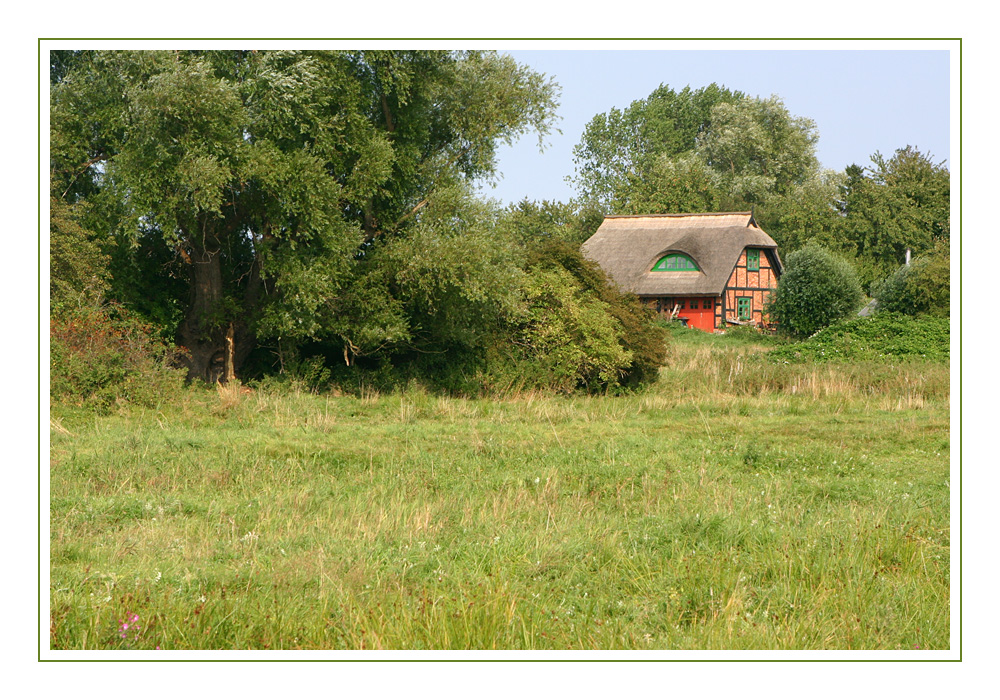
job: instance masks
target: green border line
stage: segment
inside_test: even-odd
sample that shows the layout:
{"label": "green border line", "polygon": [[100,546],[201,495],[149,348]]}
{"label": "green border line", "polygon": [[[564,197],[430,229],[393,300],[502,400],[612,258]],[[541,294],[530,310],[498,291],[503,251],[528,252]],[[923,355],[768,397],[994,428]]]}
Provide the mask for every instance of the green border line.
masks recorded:
{"label": "green border line", "polygon": [[[41,331],[41,280],[42,242],[41,227],[42,223],[41,206],[41,152],[42,148],[41,119],[42,104],[41,99],[41,40],[38,42],[38,62],[36,68],[37,87],[38,91],[37,100],[38,112],[36,116],[38,134],[37,147],[38,181],[37,203],[38,231],[38,258],[37,269],[39,276],[39,284],[37,302],[38,375],[37,379],[38,395],[38,462],[37,489],[38,521],[37,525],[38,539],[37,545],[39,590],[38,595],[36,624],[41,621],[41,591],[40,587],[42,568],[41,550],[42,546],[41,533],[41,505],[42,475],[41,463],[42,445],[42,429],[41,425],[42,409],[41,386],[42,382]],[[41,624],[38,626],[38,656],[41,661]],[[51,608],[51,589],[49,597]]]}
{"label": "green border line", "polygon": [[[364,658],[294,659],[118,659],[62,659],[42,658],[42,625],[38,627],[38,663],[152,663],[177,662],[238,663],[242,662],[261,663],[343,662],[360,663],[498,662],[533,663],[684,663],[818,663],[953,663],[963,661],[962,632],[962,589],[960,585],[958,593],[958,659],[782,659],[768,658],[746,659],[571,659],[479,658],[459,659],[437,658],[380,659]],[[962,37],[828,37],[813,38],[791,37],[745,37],[615,37],[532,37],[422,37],[416,41],[497,41],[541,41],[674,42],[737,41],[742,42],[783,41],[834,42],[852,41],[958,42],[958,120],[959,164],[958,181],[962,183]],[[41,78],[43,42],[56,41],[118,41],[122,42],[145,41],[231,41],[235,42],[262,41],[274,42],[313,41],[357,42],[368,41],[415,41],[412,37],[293,38],[237,37],[39,37],[37,73],[38,87],[38,176],[40,182],[42,141],[41,127],[42,97]],[[42,405],[41,308],[42,216],[41,211],[42,193],[40,184],[37,195],[38,213],[38,261],[39,285],[37,306],[38,314],[38,468],[38,576],[39,586],[37,604],[38,619],[41,620],[41,515],[41,471]],[[958,396],[958,473],[959,479],[958,502],[958,518],[960,529],[958,557],[960,580],[962,567],[961,525],[962,521],[962,316],[960,295],[958,321],[958,373],[959,377]],[[962,275],[961,241],[962,201],[960,186],[958,213],[960,235],[958,239],[958,277],[960,288]],[[874,653],[880,650],[860,650]],[[451,650],[468,652],[473,650]]]}
{"label": "green border line", "polygon": [[[962,451],[962,321],[961,305],[962,301],[960,292],[959,299],[958,330],[958,345],[959,349],[958,364],[958,372],[959,380],[958,393],[959,399],[958,404],[959,446],[958,463],[959,479],[958,492],[959,549],[958,553],[959,573],[959,580],[961,584],[962,558]],[[958,61],[959,65],[958,74],[958,129],[959,151],[959,182],[962,182],[962,95],[962,40],[958,38]],[[962,269],[962,247],[961,243],[962,219],[962,190],[960,185],[958,207],[959,229],[958,247],[959,289],[961,289]],[[959,655],[958,660],[962,661],[962,588],[960,584],[958,592],[959,612],[958,622],[959,634],[958,645]]]}

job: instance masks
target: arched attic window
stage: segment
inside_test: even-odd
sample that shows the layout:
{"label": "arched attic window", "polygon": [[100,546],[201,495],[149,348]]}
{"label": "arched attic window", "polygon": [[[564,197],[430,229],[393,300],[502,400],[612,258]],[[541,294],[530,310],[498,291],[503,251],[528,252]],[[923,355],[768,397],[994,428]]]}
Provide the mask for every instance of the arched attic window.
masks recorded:
{"label": "arched attic window", "polygon": [[698,271],[698,267],[690,257],[680,253],[670,253],[661,257],[654,265],[651,271],[655,272],[666,271]]}

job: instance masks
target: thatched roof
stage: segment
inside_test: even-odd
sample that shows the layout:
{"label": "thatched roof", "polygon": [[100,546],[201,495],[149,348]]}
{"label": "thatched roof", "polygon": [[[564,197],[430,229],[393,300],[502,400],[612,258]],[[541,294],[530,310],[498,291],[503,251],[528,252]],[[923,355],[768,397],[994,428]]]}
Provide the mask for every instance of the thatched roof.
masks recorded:
{"label": "thatched roof", "polygon": [[[600,265],[609,276],[624,290],[643,295],[720,295],[744,248],[748,246],[775,251],[774,256],[780,268],[775,242],[757,224],[750,212],[728,213],[647,215],[643,216],[608,216],[594,235],[583,244],[583,254]],[[671,252],[683,253],[693,259],[699,272],[649,272],[658,259]]]}

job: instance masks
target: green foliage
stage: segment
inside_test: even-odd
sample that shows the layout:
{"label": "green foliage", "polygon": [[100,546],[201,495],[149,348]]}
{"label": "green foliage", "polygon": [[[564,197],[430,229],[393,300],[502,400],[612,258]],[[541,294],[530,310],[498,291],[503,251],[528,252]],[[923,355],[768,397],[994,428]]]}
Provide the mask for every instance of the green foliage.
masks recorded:
{"label": "green foliage", "polygon": [[579,245],[592,236],[603,221],[603,214],[593,205],[576,202],[566,203],[545,200],[540,202],[525,199],[518,203],[510,205],[496,214],[496,226],[522,245],[528,246],[550,240],[559,240]]}
{"label": "green foliage", "polygon": [[95,234],[86,228],[81,220],[85,204],[72,205],[53,195],[50,199],[49,263],[50,269],[50,307],[53,314],[60,315],[75,307],[92,305],[100,300],[108,288],[108,258],[98,245]]}
{"label": "green foliage", "polygon": [[140,233],[137,239],[115,237],[108,242],[110,285],[107,296],[122,305],[139,318],[153,325],[164,339],[175,339],[186,310],[190,269],[177,257],[176,250],[165,242],[159,231],[148,230]]}
{"label": "green foliage", "polygon": [[849,263],[817,245],[811,244],[789,255],[785,260],[785,270],[775,291],[771,296],[767,312],[782,330],[792,335],[801,337],[808,336],[857,310],[863,297],[860,284],[854,271]]}
{"label": "green foliage", "polygon": [[815,155],[815,144],[818,138],[814,121],[803,117],[793,117],[777,95],[766,99],[745,97],[739,101],[719,103],[712,108],[710,126],[699,140],[698,153],[710,167],[718,173],[723,191],[731,201],[752,204],[764,202],[769,195],[789,195],[795,186],[803,183],[818,171],[818,162]]}
{"label": "green foliage", "polygon": [[329,227],[318,229],[310,236],[309,244],[293,246],[275,242],[271,245],[262,242],[261,259],[275,293],[260,303],[258,331],[264,337],[286,339],[291,342],[329,338],[344,328],[345,321],[340,303],[344,290],[352,276],[355,264],[349,256],[352,244],[357,242],[356,231],[342,222],[332,220]]}
{"label": "green foliage", "polygon": [[904,262],[906,249],[911,249],[916,256],[928,250],[937,242],[947,242],[950,236],[950,175],[943,163],[935,164],[931,158],[912,147],[898,149],[889,160],[876,152],[872,157],[873,167],[861,168],[855,164],[848,168],[840,207],[844,215],[842,236],[859,257],[871,259],[892,270]]}
{"label": "green foliage", "polygon": [[183,374],[175,368],[179,355],[178,350],[158,338],[155,328],[138,320],[118,305],[102,306],[91,305],[68,310],[50,319],[50,395],[53,400],[85,405],[102,412],[115,405],[132,404],[142,406],[154,406],[176,394],[183,381]]}
{"label": "green foliage", "polygon": [[301,392],[320,393],[330,390],[332,373],[324,357],[320,355],[299,358],[293,353],[289,353],[287,357],[283,358],[283,370],[280,375],[268,375],[259,380],[252,383],[254,387],[265,391],[288,392]]}
{"label": "green foliage", "polygon": [[574,151],[577,174],[574,180],[581,197],[612,213],[668,213],[745,210],[755,206],[776,211],[771,221],[780,237],[786,223],[790,234],[798,237],[807,217],[793,217],[788,210],[809,194],[810,206],[830,228],[835,190],[819,172],[815,153],[816,134],[814,121],[791,115],[778,97],[753,98],[713,85],[693,91],[686,88],[678,94],[663,86],[624,111],[614,110],[596,117],[589,123],[581,141]]}
{"label": "green foliage", "polygon": [[522,276],[520,251],[509,238],[490,225],[490,212],[486,207],[463,191],[443,191],[423,210],[407,236],[388,241],[377,257],[377,262],[390,278],[394,296],[402,302],[411,330],[410,346],[423,351],[441,351],[451,346],[480,347],[505,318],[515,313],[520,305],[519,291]]}
{"label": "green foliage", "polygon": [[[169,295],[172,300],[148,315],[173,325],[190,352],[192,376],[207,377],[224,346],[226,327],[235,326],[237,365],[259,342],[268,345],[319,342],[365,353],[408,342],[463,321],[409,317],[428,295],[380,267],[412,235],[426,242],[427,205],[496,172],[496,148],[534,129],[542,140],[555,117],[557,85],[506,56],[480,51],[92,51],[54,55],[51,68],[52,164],[58,190],[102,204],[103,229],[140,246],[155,236],[175,258],[172,279],[185,283],[180,293],[156,274],[146,283],[136,256],[117,246],[116,275],[135,283],[137,299]],[[480,296],[488,280],[465,274],[457,283],[469,286],[465,298]]]}
{"label": "green foliage", "polygon": [[842,218],[835,205],[844,180],[843,173],[825,170],[812,173],[801,182],[792,183],[785,194],[772,193],[754,207],[755,217],[762,227],[777,243],[782,254],[788,254],[812,242],[834,250],[846,250],[849,258],[853,251],[841,241],[840,230]]}
{"label": "green foliage", "polygon": [[767,356],[773,361],[814,362],[883,362],[887,360],[923,360],[948,363],[950,355],[950,325],[947,318],[927,316],[916,318],[886,311],[866,318],[855,318],[839,322],[820,331],[805,341],[784,346],[770,352]]}
{"label": "green foliage", "polygon": [[873,295],[878,301],[878,312],[893,312],[911,315],[926,314],[948,317],[950,313],[950,256],[946,247],[937,246],[934,251],[914,259],[910,266],[903,266],[880,284],[873,287]]}
{"label": "green foliage", "polygon": [[719,175],[694,151],[690,151],[674,158],[664,154],[652,161],[648,171],[630,178],[630,191],[626,201],[621,204],[621,213],[636,214],[692,212],[707,212],[719,210],[723,195]]}
{"label": "green foliage", "polygon": [[641,386],[655,380],[667,354],[665,331],[654,323],[654,314],[633,295],[623,295],[612,286],[599,266],[584,258],[577,247],[558,241],[550,241],[534,247],[529,253],[527,288],[529,315],[525,341],[531,350],[531,356],[554,377],[559,388],[565,390],[578,386],[594,390],[614,390]]}
{"label": "green foliage", "polygon": [[[588,219],[566,205],[526,203],[499,212],[473,196],[465,186],[438,189],[416,215],[405,236],[391,237],[368,251],[358,263],[357,281],[328,306],[334,311],[318,327],[327,333],[309,338],[308,348],[319,350],[333,362],[334,380],[343,386],[370,385],[389,388],[419,381],[430,387],[467,395],[529,387],[560,390],[617,391],[654,381],[665,355],[662,331],[651,326],[652,315],[634,298],[616,293],[599,267],[582,258],[574,231]],[[337,336],[349,339],[342,348],[334,344]]]}
{"label": "green foliage", "polygon": [[526,281],[526,297],[528,308],[521,338],[526,354],[536,360],[525,364],[536,367],[539,374],[533,383],[568,392],[580,386],[593,390],[603,387],[616,388],[624,369],[633,357],[619,342],[622,331],[621,326],[592,291],[582,288],[576,278],[567,270],[558,268],[532,270]]}
{"label": "green foliage", "polygon": [[713,107],[721,103],[736,102],[743,95],[714,84],[696,90],[686,87],[678,92],[662,84],[646,98],[637,100],[623,110],[615,108],[604,114],[596,115],[587,125],[580,142],[574,149],[576,175],[573,179],[582,200],[591,202],[607,213],[620,213],[628,209],[634,187],[642,182],[658,161],[665,157],[671,159],[695,148],[698,138],[710,128]]}
{"label": "green foliage", "polygon": [[743,345],[748,346],[775,345],[787,342],[787,338],[756,326],[737,326],[729,327],[717,335],[725,336],[725,342],[736,346]]}
{"label": "green foliage", "polygon": [[230,81],[217,79],[209,63],[197,58],[172,64],[167,56],[155,54],[156,63],[150,76],[127,87],[127,138],[119,145],[119,154],[108,163],[109,179],[128,193],[134,217],[148,217],[157,224],[171,242],[200,233],[207,215],[221,216],[226,190],[231,190],[242,175],[237,169],[246,143],[241,136],[241,127],[245,119],[238,89]]}

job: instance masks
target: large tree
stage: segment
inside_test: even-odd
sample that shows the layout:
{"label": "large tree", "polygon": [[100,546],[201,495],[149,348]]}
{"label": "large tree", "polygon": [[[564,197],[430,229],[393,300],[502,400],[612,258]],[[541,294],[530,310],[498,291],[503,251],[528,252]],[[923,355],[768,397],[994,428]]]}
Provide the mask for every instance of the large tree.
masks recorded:
{"label": "large tree", "polygon": [[813,120],[792,116],[777,95],[765,99],[748,97],[733,103],[723,103],[712,107],[710,127],[699,141],[698,153],[720,177],[723,191],[735,203],[762,204],[769,196],[790,194],[796,186],[804,183],[819,169],[814,147],[818,137]]}
{"label": "large tree", "polygon": [[613,109],[590,120],[576,149],[576,184],[581,201],[594,203],[607,213],[634,214],[751,210],[783,248],[796,248],[811,240],[829,241],[837,221],[836,201],[841,180],[837,173],[821,171],[814,149],[818,138],[814,122],[791,114],[779,97],[751,97],[715,85],[676,92],[664,86],[623,110]]}
{"label": "large tree", "polygon": [[943,161],[935,163],[932,157],[911,146],[899,149],[888,159],[877,152],[872,156],[872,165],[864,168],[854,164],[848,168],[840,206],[843,216],[843,236],[858,257],[868,259],[888,269],[893,269],[904,262],[907,248],[916,254],[926,251],[939,242],[947,243],[950,237],[950,174]]}
{"label": "large tree", "polygon": [[497,143],[510,142],[532,128],[544,137],[554,117],[556,85],[505,56],[480,52],[399,51],[319,52],[255,51],[100,51],[54,54],[51,69],[52,165],[54,188],[67,203],[92,200],[101,225],[117,242],[128,241],[169,257],[168,274],[182,275],[187,289],[176,338],[189,352],[189,375],[209,380],[232,375],[262,337],[276,343],[315,340],[341,344],[353,354],[412,336],[413,325],[379,261],[393,259],[378,250],[419,230],[421,214],[438,193],[495,173]]}
{"label": "large tree", "polygon": [[647,97],[633,102],[626,109],[613,108],[606,113],[596,115],[586,126],[580,142],[574,149],[576,174],[573,179],[582,200],[598,205],[608,213],[620,213],[629,207],[635,187],[641,185],[653,167],[664,158],[673,158],[694,149],[697,142],[710,128],[713,108],[721,104],[735,102],[743,98],[742,94],[714,84],[693,90],[688,86],[678,92],[662,84]]}

